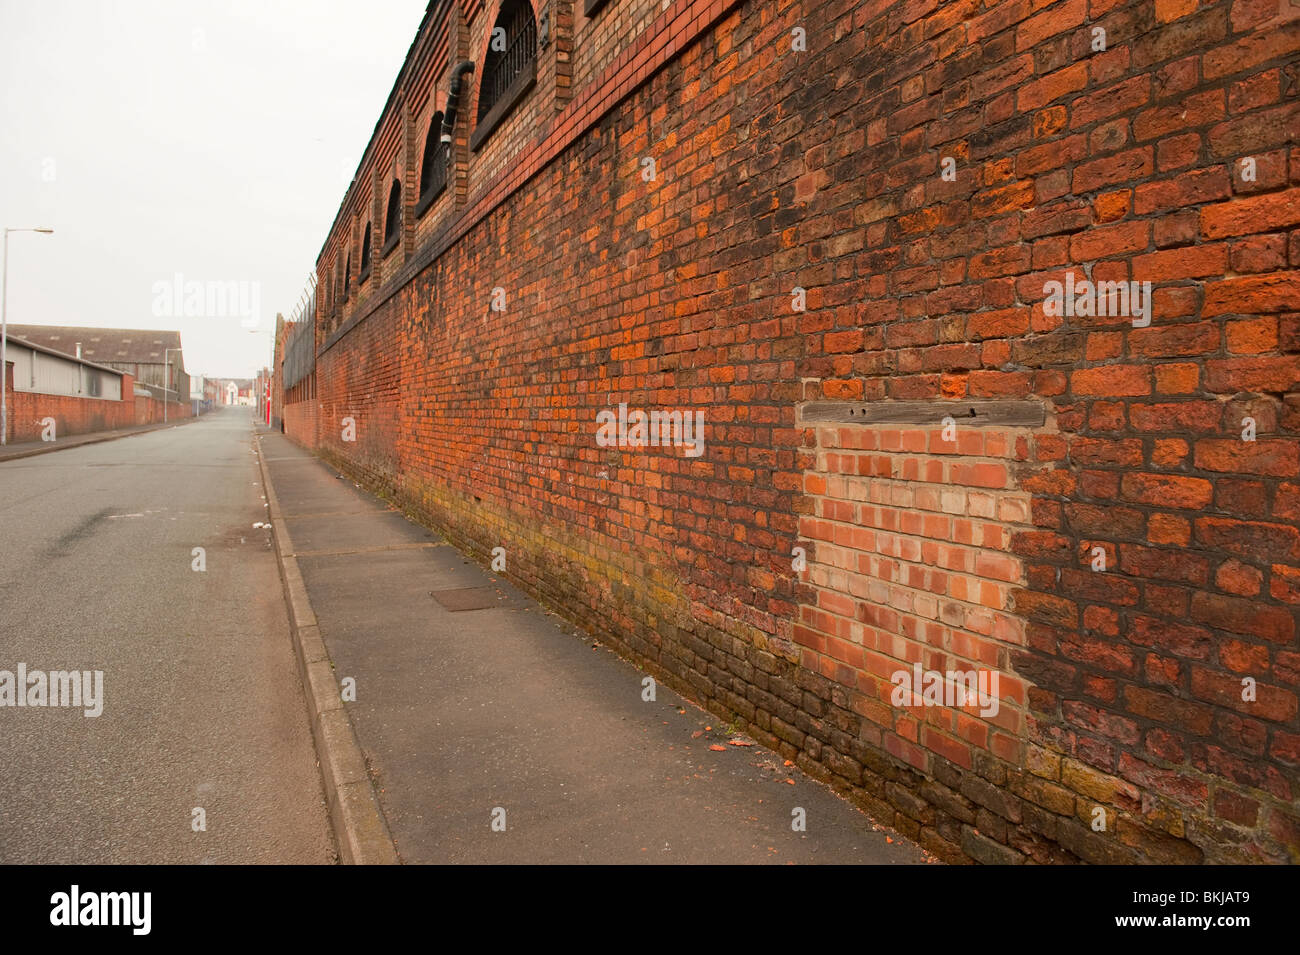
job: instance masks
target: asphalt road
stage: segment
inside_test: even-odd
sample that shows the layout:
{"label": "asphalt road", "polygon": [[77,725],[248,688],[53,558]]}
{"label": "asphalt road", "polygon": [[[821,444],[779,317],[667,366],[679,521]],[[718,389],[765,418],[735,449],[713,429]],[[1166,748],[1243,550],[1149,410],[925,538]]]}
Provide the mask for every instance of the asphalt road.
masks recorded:
{"label": "asphalt road", "polygon": [[[181,427],[0,463],[0,669],[103,671],[103,713],[89,718],[82,708],[0,706],[0,863],[330,863],[334,851],[269,530],[253,526],[266,518],[248,408],[225,410]],[[196,546],[205,550],[206,571],[194,570]],[[204,810],[206,830],[195,831],[195,808]]]}

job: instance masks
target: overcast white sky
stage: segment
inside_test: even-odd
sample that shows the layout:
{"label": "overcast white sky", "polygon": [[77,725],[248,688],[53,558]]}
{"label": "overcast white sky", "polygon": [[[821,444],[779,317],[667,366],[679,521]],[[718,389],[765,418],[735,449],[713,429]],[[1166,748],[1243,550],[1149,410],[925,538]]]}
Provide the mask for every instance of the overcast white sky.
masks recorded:
{"label": "overcast white sky", "polygon": [[[10,235],[8,317],[10,323],[168,329],[181,331],[187,371],[220,376],[247,376],[268,363],[276,311],[289,318],[424,12],[426,0],[0,0],[0,227],[52,226],[55,235]],[[260,331],[251,334],[234,306],[223,316],[168,314],[155,283],[173,285],[178,272],[186,283],[243,282],[247,302],[260,301]]]}

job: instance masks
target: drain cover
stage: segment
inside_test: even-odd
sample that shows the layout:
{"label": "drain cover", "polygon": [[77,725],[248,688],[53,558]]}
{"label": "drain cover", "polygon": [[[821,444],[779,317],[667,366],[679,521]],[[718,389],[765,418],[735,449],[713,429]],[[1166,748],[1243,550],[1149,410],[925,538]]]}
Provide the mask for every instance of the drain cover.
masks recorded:
{"label": "drain cover", "polygon": [[493,586],[483,586],[435,591],[430,593],[438,603],[447,610],[453,612],[491,608],[505,603],[508,597]]}

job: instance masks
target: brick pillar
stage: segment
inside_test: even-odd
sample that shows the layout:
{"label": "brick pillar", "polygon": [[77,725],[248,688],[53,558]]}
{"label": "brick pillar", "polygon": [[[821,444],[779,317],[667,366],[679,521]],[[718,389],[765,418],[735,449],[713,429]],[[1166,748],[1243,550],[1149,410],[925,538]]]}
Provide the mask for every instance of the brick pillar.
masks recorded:
{"label": "brick pillar", "polygon": [[13,375],[14,363],[6,360],[4,370],[4,390],[6,406],[5,439],[6,443],[12,442],[13,428]]}
{"label": "brick pillar", "polygon": [[[403,157],[401,251],[398,261],[403,264],[409,259],[415,243],[416,227],[415,208],[419,200],[419,155],[421,142],[417,125],[417,117],[411,108],[409,99],[404,99],[402,106],[402,142],[401,153]],[[430,92],[431,97],[436,96],[436,89]]]}
{"label": "brick pillar", "polygon": [[128,427],[135,423],[135,399],[134,394],[135,378],[132,374],[123,372],[121,380],[121,387],[120,404],[115,427]]}
{"label": "brick pillar", "polygon": [[547,51],[548,69],[553,74],[554,106],[557,111],[563,110],[571,98],[573,29],[573,0],[549,0],[542,9],[544,14],[549,11],[551,40]]}
{"label": "brick pillar", "polygon": [[[468,192],[469,136],[473,129],[477,106],[476,90],[483,63],[475,62],[474,71],[463,80],[468,88],[463,88],[459,98],[458,115],[453,137],[447,188],[452,192],[454,208],[459,208],[464,205]],[[471,58],[471,37],[460,6],[455,4],[455,16],[450,44],[455,53],[448,61],[453,66],[463,60]]]}

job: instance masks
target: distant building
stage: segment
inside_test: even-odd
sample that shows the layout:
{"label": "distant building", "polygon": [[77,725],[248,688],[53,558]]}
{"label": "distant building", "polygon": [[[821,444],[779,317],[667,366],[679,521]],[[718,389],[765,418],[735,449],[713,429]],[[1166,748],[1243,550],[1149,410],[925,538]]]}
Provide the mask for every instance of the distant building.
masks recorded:
{"label": "distant building", "polygon": [[12,329],[20,326],[9,326],[10,330],[7,336],[7,363],[13,366],[12,386],[15,391],[120,401],[123,397],[123,374],[119,370],[31,342],[17,335]]}
{"label": "distant building", "polygon": [[129,373],[133,376],[137,386],[147,389],[160,400],[165,389],[169,400],[188,401],[191,389],[184,367],[180,333],[176,331],[58,326],[20,325],[9,324],[8,329],[9,336],[19,338],[29,343]]}
{"label": "distant building", "polygon": [[190,400],[193,414],[198,415],[211,410],[219,404],[220,389],[216,380],[202,375],[190,375]]}
{"label": "distant building", "polygon": [[256,381],[252,379],[216,379],[212,382],[217,392],[218,400],[222,405],[255,406],[257,402]]}
{"label": "distant building", "polygon": [[7,336],[4,382],[6,413],[4,443],[56,439],[60,436],[106,431],[187,418],[194,414],[194,403],[176,399],[164,408],[161,387],[137,385],[131,372],[88,360],[73,342],[70,354],[29,341],[10,332]]}

